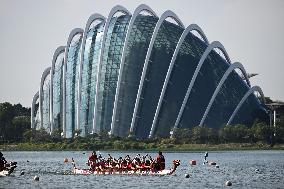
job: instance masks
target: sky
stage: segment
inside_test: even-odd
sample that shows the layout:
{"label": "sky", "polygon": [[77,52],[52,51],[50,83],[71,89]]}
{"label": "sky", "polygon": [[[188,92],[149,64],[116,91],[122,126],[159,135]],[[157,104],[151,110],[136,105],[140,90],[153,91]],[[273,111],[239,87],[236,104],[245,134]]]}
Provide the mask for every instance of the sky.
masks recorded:
{"label": "sky", "polygon": [[134,0],[79,0],[0,0],[0,102],[20,103],[27,108],[31,106],[33,96],[39,89],[41,75],[45,68],[50,67],[54,51],[58,46],[66,45],[69,33],[74,28],[84,28],[89,17],[94,13],[99,13],[106,17],[115,5],[122,5],[132,13],[139,4],[147,4],[160,16],[165,10],[171,10],[176,13],[185,26],[195,23],[201,27],[210,42],[219,41],[223,44],[232,62],[241,62],[248,73],[258,73],[259,75],[251,78],[252,85],[257,85],[261,87],[265,95],[270,97],[274,100],[284,100],[284,11],[284,0],[278,0],[165,0],[146,0],[142,1]]}

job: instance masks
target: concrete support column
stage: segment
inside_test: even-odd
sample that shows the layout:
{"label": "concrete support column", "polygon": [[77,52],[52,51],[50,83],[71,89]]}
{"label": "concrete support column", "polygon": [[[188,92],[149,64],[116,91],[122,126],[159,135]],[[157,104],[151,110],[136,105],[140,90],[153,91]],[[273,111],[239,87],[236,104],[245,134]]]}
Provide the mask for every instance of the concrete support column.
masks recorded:
{"label": "concrete support column", "polygon": [[276,127],[276,109],[274,109],[273,114],[273,126]]}

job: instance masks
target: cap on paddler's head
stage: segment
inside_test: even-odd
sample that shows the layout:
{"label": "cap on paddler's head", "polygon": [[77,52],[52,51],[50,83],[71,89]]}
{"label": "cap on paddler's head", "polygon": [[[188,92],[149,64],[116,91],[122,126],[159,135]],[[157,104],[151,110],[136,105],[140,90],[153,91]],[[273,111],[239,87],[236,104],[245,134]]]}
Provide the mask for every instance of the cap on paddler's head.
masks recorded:
{"label": "cap on paddler's head", "polygon": [[0,153],[0,157],[4,156],[3,155],[1,151]]}
{"label": "cap on paddler's head", "polygon": [[91,152],[94,154],[96,154],[96,151]]}
{"label": "cap on paddler's head", "polygon": [[157,152],[159,153],[157,154],[162,155],[162,152],[160,151]]}

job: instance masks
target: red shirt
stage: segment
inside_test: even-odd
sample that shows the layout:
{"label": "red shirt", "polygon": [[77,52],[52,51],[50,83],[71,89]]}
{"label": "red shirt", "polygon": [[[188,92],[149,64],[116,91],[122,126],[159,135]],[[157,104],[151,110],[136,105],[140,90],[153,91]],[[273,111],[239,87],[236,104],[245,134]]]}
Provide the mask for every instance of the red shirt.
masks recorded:
{"label": "red shirt", "polygon": [[97,158],[97,155],[92,155],[90,156],[89,157],[89,161],[94,162],[96,162]]}

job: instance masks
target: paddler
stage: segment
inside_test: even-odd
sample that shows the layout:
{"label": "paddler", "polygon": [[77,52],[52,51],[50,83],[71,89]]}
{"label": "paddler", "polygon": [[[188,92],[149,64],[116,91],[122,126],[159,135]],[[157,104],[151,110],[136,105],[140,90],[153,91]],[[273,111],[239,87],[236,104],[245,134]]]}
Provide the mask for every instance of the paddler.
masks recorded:
{"label": "paddler", "polygon": [[0,171],[4,170],[5,168],[5,166],[7,162],[2,153],[0,151]]}
{"label": "paddler", "polygon": [[165,168],[165,159],[161,151],[160,152],[159,150],[158,155],[156,158],[156,166],[153,168],[158,171],[166,169]]}
{"label": "paddler", "polygon": [[208,154],[207,150],[204,155],[204,162],[208,161],[207,160]]}
{"label": "paddler", "polygon": [[204,154],[203,166],[204,165],[209,162],[207,160],[208,154],[207,150]]}
{"label": "paddler", "polygon": [[93,151],[91,155],[92,156],[89,156],[88,160],[88,164],[94,172],[95,169],[97,164],[97,162],[98,158],[95,151]]}

